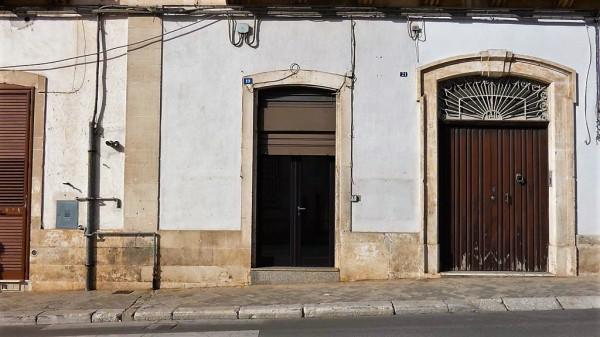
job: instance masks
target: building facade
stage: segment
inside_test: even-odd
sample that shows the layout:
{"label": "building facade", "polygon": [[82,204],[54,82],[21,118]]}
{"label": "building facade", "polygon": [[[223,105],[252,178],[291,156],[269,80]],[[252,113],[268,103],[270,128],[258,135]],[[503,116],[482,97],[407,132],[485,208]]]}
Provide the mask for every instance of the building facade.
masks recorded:
{"label": "building facade", "polygon": [[458,15],[456,9],[443,7],[413,8],[403,12],[397,7],[326,10],[251,10],[247,7],[132,7],[119,6],[68,8],[52,11],[36,9],[5,11],[0,22],[0,278],[6,286],[35,290],[97,288],[120,289],[242,285],[265,282],[351,280],[437,277],[453,273],[548,273],[559,277],[600,273],[600,111],[598,107],[598,9],[593,7],[527,12],[533,15],[498,9]]}

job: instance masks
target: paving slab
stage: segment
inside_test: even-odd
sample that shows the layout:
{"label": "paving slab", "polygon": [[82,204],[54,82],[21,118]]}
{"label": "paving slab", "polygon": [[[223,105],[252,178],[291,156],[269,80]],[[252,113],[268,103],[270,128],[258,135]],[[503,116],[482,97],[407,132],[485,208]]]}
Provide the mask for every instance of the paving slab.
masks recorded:
{"label": "paving slab", "polygon": [[391,301],[365,301],[361,302],[338,302],[330,303],[308,304],[304,305],[304,316],[307,318],[324,318],[347,317],[370,316],[392,316],[394,313],[393,307]]}
{"label": "paving slab", "polygon": [[239,306],[205,306],[201,307],[184,307],[176,308],[173,312],[173,320],[192,320],[215,319],[237,319],[238,317]]}
{"label": "paving slab", "polygon": [[600,296],[560,296],[556,298],[564,310],[565,309],[595,309],[600,308]]}
{"label": "paving slab", "polygon": [[433,313],[448,312],[448,307],[446,303],[442,300],[394,300],[392,302],[394,309],[396,315],[407,314],[420,314]]}
{"label": "paving slab", "polygon": [[171,320],[174,309],[173,307],[163,306],[142,306],[136,310],[133,316],[134,320],[145,321]]}
{"label": "paving slab", "polygon": [[58,324],[81,323],[91,323],[91,318],[92,314],[97,310],[95,309],[75,309],[73,310],[53,310],[45,311],[41,313],[37,316],[37,324]]}
{"label": "paving slab", "polygon": [[122,321],[122,317],[123,315],[124,309],[99,309],[93,313],[91,319],[92,323],[99,323],[118,322]]}
{"label": "paving slab", "polygon": [[303,318],[303,306],[300,304],[276,304],[274,305],[255,305],[241,306],[238,315],[240,319],[284,319]]}
{"label": "paving slab", "polygon": [[530,297],[514,298],[504,297],[503,301],[508,311],[530,311],[553,310],[561,310],[562,308],[558,302],[555,297]]}
{"label": "paving slab", "polygon": [[16,325],[35,324],[37,316],[43,311],[39,310],[37,311],[4,311],[0,312],[0,325]]}

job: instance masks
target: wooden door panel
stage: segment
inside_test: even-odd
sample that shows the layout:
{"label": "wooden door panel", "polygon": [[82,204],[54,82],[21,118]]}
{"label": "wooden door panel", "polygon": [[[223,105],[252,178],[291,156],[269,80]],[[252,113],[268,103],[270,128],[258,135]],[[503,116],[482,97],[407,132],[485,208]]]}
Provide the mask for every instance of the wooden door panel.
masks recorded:
{"label": "wooden door panel", "polygon": [[[440,235],[442,270],[517,271],[545,271],[547,267],[548,229],[548,201],[547,130],[541,127],[488,127],[449,125],[442,125],[440,129],[440,165],[449,171],[440,170]],[[517,182],[517,173],[524,177],[523,181]]]}

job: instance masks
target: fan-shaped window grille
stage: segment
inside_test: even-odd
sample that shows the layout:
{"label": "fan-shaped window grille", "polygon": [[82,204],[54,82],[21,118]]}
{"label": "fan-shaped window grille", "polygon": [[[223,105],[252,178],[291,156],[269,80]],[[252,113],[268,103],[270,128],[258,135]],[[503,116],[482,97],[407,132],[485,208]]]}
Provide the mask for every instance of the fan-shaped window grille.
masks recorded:
{"label": "fan-shaped window grille", "polygon": [[442,82],[439,87],[440,96],[440,118],[448,120],[478,120],[511,121],[524,120],[547,121],[547,85],[542,83],[515,77],[508,77],[499,79],[477,76],[454,79]]}

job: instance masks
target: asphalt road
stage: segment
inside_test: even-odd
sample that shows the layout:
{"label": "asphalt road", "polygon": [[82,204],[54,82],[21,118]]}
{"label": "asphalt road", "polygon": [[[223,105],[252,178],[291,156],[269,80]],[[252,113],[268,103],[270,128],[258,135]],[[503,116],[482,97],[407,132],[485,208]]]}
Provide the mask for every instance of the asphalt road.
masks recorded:
{"label": "asphalt road", "polygon": [[496,337],[545,336],[576,337],[580,336],[591,337],[600,336],[600,310],[568,310],[558,311],[442,314],[397,316],[381,318],[364,318],[328,320],[322,319],[280,320],[275,321],[255,320],[246,320],[211,322],[177,322],[169,321],[153,323],[135,322],[112,324],[60,325],[0,327],[0,337],[100,336],[107,337],[125,336],[186,337],[287,337],[318,336],[337,337],[438,337],[470,337],[475,336]]}

